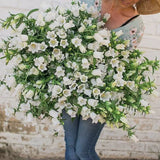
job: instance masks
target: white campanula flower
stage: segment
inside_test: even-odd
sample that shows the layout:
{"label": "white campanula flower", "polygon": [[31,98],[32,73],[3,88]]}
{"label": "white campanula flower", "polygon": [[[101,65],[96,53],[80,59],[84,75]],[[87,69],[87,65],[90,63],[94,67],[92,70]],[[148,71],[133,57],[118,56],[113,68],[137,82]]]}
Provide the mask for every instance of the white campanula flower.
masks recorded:
{"label": "white campanula flower", "polygon": [[96,86],[97,84],[96,79],[92,78],[91,80],[92,86]]}
{"label": "white campanula flower", "polygon": [[126,67],[121,66],[117,67],[117,71],[118,73],[122,73],[125,72],[125,68]]}
{"label": "white campanula flower", "polygon": [[14,77],[12,76],[6,76],[5,81],[7,86],[12,88],[13,87],[17,86],[16,85],[16,81]]}
{"label": "white campanula flower", "polygon": [[91,97],[92,91],[91,89],[84,89],[84,94],[88,96],[89,97]]}
{"label": "white campanula flower", "polygon": [[119,86],[117,87],[124,86],[126,84],[126,80],[125,82],[122,78],[117,79],[114,83],[116,83],[113,85]]}
{"label": "white campanula flower", "polygon": [[47,64],[45,63],[41,63],[43,64],[38,65],[38,69],[43,72],[46,70],[47,70]]}
{"label": "white campanula flower", "polygon": [[83,31],[87,28],[82,24],[82,26],[78,29],[79,33],[85,32]]}
{"label": "white campanula flower", "polygon": [[93,42],[95,43],[89,43],[88,45],[88,49],[90,49],[96,51],[99,49],[99,45],[98,42]]}
{"label": "white campanula flower", "polygon": [[52,123],[55,128],[56,125],[56,127],[60,125],[60,121],[56,118],[52,118]]}
{"label": "white campanula flower", "polygon": [[97,25],[98,29],[104,26],[106,24],[102,21],[98,22]]}
{"label": "white campanula flower", "polygon": [[36,25],[39,26],[45,26],[45,23],[44,18],[42,14],[39,14],[36,20]]}
{"label": "white campanula flower", "polygon": [[100,36],[104,38],[104,39],[108,39],[109,40],[111,35],[110,31],[105,29],[103,29],[99,31],[98,34]]}
{"label": "white campanula flower", "polygon": [[105,18],[107,22],[111,16],[109,13],[105,13],[103,17],[104,18]]}
{"label": "white campanula flower", "polygon": [[79,16],[79,7],[77,6],[73,6],[71,9],[74,16],[77,17]]}
{"label": "white campanula flower", "polygon": [[64,25],[64,29],[67,30],[73,27],[75,27],[75,25],[71,19],[69,22],[70,23],[65,23]]}
{"label": "white campanula flower", "polygon": [[82,39],[77,38],[73,38],[71,41],[74,46],[77,47],[81,46]]}
{"label": "white campanula flower", "polygon": [[121,54],[124,58],[128,58],[130,53],[127,49],[126,51],[122,51]]}
{"label": "white campanula flower", "polygon": [[59,94],[63,91],[62,90],[61,86],[57,85],[54,85],[51,92],[52,92],[52,97],[55,97],[55,99],[58,95]]}
{"label": "white campanula flower", "polygon": [[86,53],[86,48],[82,45],[80,45],[79,48],[81,52],[82,53]]}
{"label": "white campanula flower", "polygon": [[101,70],[99,69],[95,69],[92,71],[92,75],[97,76],[101,76],[102,74]]}
{"label": "white campanula flower", "polygon": [[54,56],[55,57],[59,57],[62,52],[60,49],[56,48],[54,48],[52,53]]}
{"label": "white campanula flower", "polygon": [[52,31],[53,30],[57,27],[58,28],[59,27],[59,23],[56,21],[55,21],[49,25],[49,27]]}
{"label": "white campanula flower", "polygon": [[22,62],[22,58],[20,54],[17,55],[17,57],[16,55],[14,60],[16,64],[18,64]]}
{"label": "white campanula flower", "polygon": [[88,99],[88,104],[94,108],[97,106],[99,101],[94,99]]}
{"label": "white campanula flower", "polygon": [[55,74],[58,78],[65,75],[65,71],[63,70],[61,66],[58,66],[56,69],[56,73]]}
{"label": "white campanula flower", "polygon": [[99,86],[104,86],[105,84],[102,80],[101,78],[97,78],[96,81],[96,85]]}
{"label": "white campanula flower", "polygon": [[64,48],[66,48],[68,45],[68,41],[66,40],[61,40],[60,45],[61,46]]}
{"label": "white campanula flower", "polygon": [[116,67],[118,67],[119,63],[119,60],[116,58],[112,58],[114,59],[111,59],[110,65],[111,64],[113,68]]}
{"label": "white campanula flower", "polygon": [[77,79],[79,79],[81,75],[81,73],[77,71],[74,73],[74,77]]}
{"label": "white campanula flower", "polygon": [[88,77],[84,75],[81,75],[80,78],[81,82],[84,83],[88,81]]}
{"label": "white campanula flower", "polygon": [[81,2],[80,10],[83,11],[87,10],[87,6],[88,4],[83,2],[82,4]]}
{"label": "white campanula flower", "polygon": [[56,48],[54,47],[58,46],[58,43],[57,39],[53,38],[55,39],[50,39],[49,43],[50,45],[50,47]]}
{"label": "white campanula flower", "polygon": [[104,52],[100,52],[96,51],[93,53],[94,58],[100,59],[102,62],[102,60],[104,57]]}
{"label": "white campanula flower", "polygon": [[80,96],[78,98],[78,103],[81,107],[82,106],[86,105],[87,99],[84,98]]}
{"label": "white campanula flower", "polygon": [[133,81],[127,81],[126,86],[130,88],[132,90],[134,90],[135,86],[135,82]]}
{"label": "white campanula flower", "polygon": [[85,106],[84,105],[81,111],[82,118],[83,120],[87,120],[90,116],[89,116],[91,112],[90,109]]}
{"label": "white campanula flower", "polygon": [[59,114],[58,112],[54,110],[50,110],[49,113],[50,116],[54,118],[58,118]]}
{"label": "white campanula flower", "polygon": [[88,69],[90,65],[90,64],[86,58],[83,58],[82,60],[82,64],[81,64],[83,69]]}
{"label": "white campanula flower", "polygon": [[45,51],[48,46],[44,43],[46,42],[43,42],[39,44],[39,50],[41,51]]}
{"label": "white campanula flower", "polygon": [[75,62],[72,63],[72,67],[74,70],[78,70],[79,68],[78,64]]}
{"label": "white campanula flower", "polygon": [[29,90],[29,91],[26,92],[26,90],[23,94],[26,99],[31,99],[34,95],[34,91],[33,90]]}
{"label": "white campanula flower", "polygon": [[76,117],[76,113],[77,115],[76,111],[75,111],[71,109],[70,108],[67,112],[72,118]]}
{"label": "white campanula flower", "polygon": [[39,66],[41,64],[45,62],[45,61],[44,57],[40,56],[42,57],[36,58],[35,57],[34,62],[35,66]]}
{"label": "white campanula flower", "polygon": [[106,52],[105,55],[107,57],[111,57],[109,56],[114,57],[118,56],[119,53],[113,49],[108,49],[110,50]]}
{"label": "white campanula flower", "polygon": [[72,90],[75,90],[77,88],[78,84],[74,82],[68,87]]}
{"label": "white campanula flower", "polygon": [[55,39],[57,36],[55,32],[53,31],[48,31],[47,34],[46,38],[47,37],[49,39]]}
{"label": "white campanula flower", "polygon": [[88,8],[88,13],[92,15],[92,17],[97,18],[99,16],[99,12],[98,11],[95,7],[92,6]]}
{"label": "white campanula flower", "polygon": [[67,97],[71,96],[71,90],[67,89],[63,90],[63,94],[66,98]]}
{"label": "white campanula flower", "polygon": [[82,84],[78,86],[77,93],[82,93],[85,89],[85,84]]}
{"label": "white campanula flower", "polygon": [[39,71],[34,67],[32,67],[28,73],[28,75],[32,75],[33,74],[34,75],[38,75],[39,73]]}
{"label": "white campanula flower", "polygon": [[64,29],[60,29],[56,32],[57,34],[60,38],[64,39],[68,36],[67,35]]}
{"label": "white campanula flower", "polygon": [[124,31],[120,30],[115,33],[117,37],[121,37],[119,36],[123,35],[123,32]]}
{"label": "white campanula flower", "polygon": [[96,96],[96,99],[98,95],[99,96],[101,92],[100,91],[98,88],[94,88],[92,91],[92,92],[95,98]]}
{"label": "white campanula flower", "polygon": [[109,101],[111,97],[111,93],[109,92],[102,92],[100,95],[100,100],[102,100],[104,102]]}
{"label": "white campanula flower", "polygon": [[114,74],[113,79],[116,80],[124,78],[123,77],[122,73],[117,73],[119,74]]}
{"label": "white campanula flower", "polygon": [[32,42],[29,46],[28,44],[29,49],[28,50],[33,53],[38,52],[39,48],[39,44],[34,42]]}
{"label": "white campanula flower", "polygon": [[71,80],[67,77],[63,77],[63,84],[66,85],[71,85],[72,81],[73,80]]}
{"label": "white campanula flower", "polygon": [[140,101],[141,105],[145,107],[149,106],[149,103],[143,99],[141,100]]}
{"label": "white campanula flower", "polygon": [[98,123],[99,118],[97,114],[93,112],[90,113],[90,118],[92,119],[92,123]]}
{"label": "white campanula flower", "polygon": [[19,64],[18,67],[21,71],[22,70],[26,69],[26,65],[22,64]]}
{"label": "white campanula flower", "polygon": [[118,44],[116,47],[116,49],[120,50],[124,50],[125,49],[125,45],[123,44]]}
{"label": "white campanula flower", "polygon": [[61,26],[65,24],[66,22],[66,18],[61,15],[59,15],[56,19],[56,20],[59,24],[59,26]]}
{"label": "white campanula flower", "polygon": [[48,22],[53,21],[51,20],[55,20],[56,16],[56,13],[51,11],[47,13],[45,17],[45,21]]}
{"label": "white campanula flower", "polygon": [[95,33],[94,35],[94,39],[99,43],[101,43],[104,39],[99,33]]}

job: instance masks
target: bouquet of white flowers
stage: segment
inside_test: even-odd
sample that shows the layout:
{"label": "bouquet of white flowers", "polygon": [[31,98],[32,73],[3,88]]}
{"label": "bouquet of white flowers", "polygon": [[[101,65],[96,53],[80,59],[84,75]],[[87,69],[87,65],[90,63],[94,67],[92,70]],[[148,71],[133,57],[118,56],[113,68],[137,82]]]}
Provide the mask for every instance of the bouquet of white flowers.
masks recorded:
{"label": "bouquet of white flowers", "polygon": [[[1,23],[4,29],[10,28],[15,32],[7,38],[1,41],[1,58],[6,58],[6,64],[13,62],[13,73],[1,77],[1,88],[7,88],[12,91],[17,98],[19,105],[13,110],[16,112],[25,112],[27,116],[41,118],[51,118],[56,132],[58,132],[58,126],[63,125],[62,112],[64,108],[73,119],[77,114],[82,116],[84,120],[91,118],[93,123],[101,122],[121,128],[127,131],[129,136],[134,135],[133,128],[128,124],[127,117],[130,110],[134,113],[138,111],[142,113],[148,114],[150,110],[150,105],[143,97],[143,95],[148,95],[152,93],[156,87],[154,83],[144,73],[149,70],[153,71],[159,67],[159,60],[151,61],[142,56],[142,52],[138,50],[134,50],[130,51],[128,48],[129,42],[119,39],[120,33],[114,33],[109,31],[103,27],[109,15],[105,15],[102,21],[99,21],[98,14],[93,7],[87,8],[87,4],[72,1],[69,8],[55,7],[51,7],[43,12],[36,9],[31,11],[26,15],[22,13],[13,14]],[[38,13],[37,17],[31,17],[34,12]]]}

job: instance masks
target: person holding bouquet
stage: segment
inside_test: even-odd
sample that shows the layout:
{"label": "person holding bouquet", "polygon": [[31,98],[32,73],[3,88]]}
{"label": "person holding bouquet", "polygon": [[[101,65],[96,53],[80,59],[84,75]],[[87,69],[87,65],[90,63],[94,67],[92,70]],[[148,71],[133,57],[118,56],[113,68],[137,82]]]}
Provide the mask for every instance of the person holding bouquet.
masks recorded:
{"label": "person holding bouquet", "polygon": [[[132,49],[136,48],[139,44],[142,38],[144,30],[144,24],[141,15],[150,14],[154,14],[160,12],[160,0],[104,0],[80,0],[88,4],[88,6],[93,6],[99,10],[101,16],[103,17],[106,13],[110,14],[110,18],[108,20],[105,25],[106,28],[114,32],[118,32],[120,34],[120,38],[124,40],[129,40],[130,42],[128,49]],[[66,148],[65,157],[66,160],[100,160],[100,159],[95,150],[96,143],[103,128],[106,123],[93,123],[91,118],[84,120],[81,116],[77,116],[74,120],[67,114],[65,110],[63,110],[64,127]]]}

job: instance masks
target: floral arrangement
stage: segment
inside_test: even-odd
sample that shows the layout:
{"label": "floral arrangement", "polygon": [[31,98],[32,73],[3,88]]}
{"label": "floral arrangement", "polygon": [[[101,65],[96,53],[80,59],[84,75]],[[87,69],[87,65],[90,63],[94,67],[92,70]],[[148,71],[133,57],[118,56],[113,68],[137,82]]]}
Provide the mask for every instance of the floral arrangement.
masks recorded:
{"label": "floral arrangement", "polygon": [[[6,20],[2,21],[2,27],[6,29],[10,28],[14,31],[11,35],[1,41],[1,58],[6,59],[6,64],[13,63],[12,72],[3,76],[0,80],[1,88],[7,88],[14,94],[19,104],[14,108],[14,112],[24,112],[28,118],[36,117],[37,119],[51,118],[55,129],[55,133],[59,133],[59,126],[63,126],[62,111],[64,108],[73,119],[77,114],[82,116],[84,120],[91,118],[93,123],[107,123],[108,126],[115,126],[127,131],[130,137],[134,137],[134,127],[131,128],[126,118],[130,111],[134,113],[138,112],[146,114],[150,113],[150,104],[144,99],[144,95],[151,95],[156,88],[154,82],[144,74],[148,71],[154,71],[159,68],[159,60],[152,61],[143,56],[141,51],[135,49],[129,51],[129,41],[125,41],[120,39],[121,32],[114,33],[103,27],[109,17],[108,13],[100,22],[98,13],[93,7],[87,8],[86,4],[73,1],[68,9],[60,7],[51,7],[42,12],[37,9],[32,10],[26,15],[22,13],[12,14]],[[38,12],[37,17],[31,16]]]}

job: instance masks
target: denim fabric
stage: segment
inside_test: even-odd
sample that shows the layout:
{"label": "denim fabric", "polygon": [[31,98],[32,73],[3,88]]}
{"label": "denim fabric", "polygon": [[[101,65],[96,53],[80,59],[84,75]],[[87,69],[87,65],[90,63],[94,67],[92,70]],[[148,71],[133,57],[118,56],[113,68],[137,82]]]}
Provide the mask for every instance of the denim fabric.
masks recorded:
{"label": "denim fabric", "polygon": [[76,116],[76,117],[73,121],[72,118],[65,112],[67,111],[63,110],[63,116],[62,116],[64,120],[64,130],[65,136],[64,138],[66,146],[65,156],[65,160],[100,160],[95,150],[95,146],[101,132],[105,124],[106,123],[100,124],[102,123],[96,123],[98,124],[92,123],[92,122],[91,118],[84,120],[83,121],[81,116]]}

